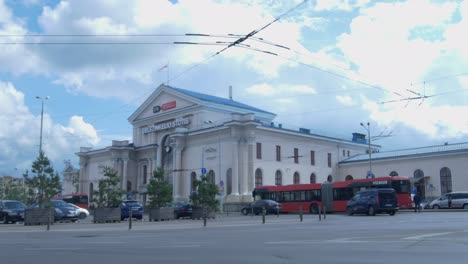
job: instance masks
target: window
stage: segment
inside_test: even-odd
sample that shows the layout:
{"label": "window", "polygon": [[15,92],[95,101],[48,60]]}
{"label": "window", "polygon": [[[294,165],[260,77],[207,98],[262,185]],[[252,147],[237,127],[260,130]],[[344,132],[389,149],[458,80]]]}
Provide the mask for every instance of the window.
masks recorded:
{"label": "window", "polygon": [[293,178],[293,183],[296,184],[300,184],[300,176],[298,172],[295,172]]}
{"label": "window", "polygon": [[445,167],[440,170],[440,179],[441,193],[443,194],[448,193],[452,191],[452,181],[451,172],[449,168]]}
{"label": "window", "polygon": [[277,145],[276,148],[276,161],[281,161],[281,146]]}
{"label": "window", "polygon": [[351,175],[347,175],[345,178],[345,181],[349,181],[354,179],[353,178]]}
{"label": "window", "polygon": [[390,171],[390,176],[394,177],[399,175],[398,174],[396,171],[392,171],[391,173]]}
{"label": "window", "polygon": [[311,184],[315,184],[316,182],[316,176],[313,172],[310,176],[310,182]]}
{"label": "window", "polygon": [[414,177],[415,179],[419,179],[424,177],[424,172],[422,170],[418,169],[414,171]]}
{"label": "window", "polygon": [[190,187],[191,191],[191,192],[195,192],[196,190],[194,183],[194,182],[197,178],[196,174],[195,172],[191,172],[191,176],[190,177],[191,181],[190,183],[191,189]]}
{"label": "window", "polygon": [[257,169],[255,172],[255,187],[261,186],[263,185],[263,181],[262,172],[260,169]]}
{"label": "window", "polygon": [[145,164],[143,167],[143,184],[147,184],[147,167]]}
{"label": "window", "polygon": [[226,181],[227,179],[226,187],[227,195],[232,194],[232,168],[229,168],[227,172]]}
{"label": "window", "polygon": [[343,150],[342,153],[343,153],[343,157],[347,156],[345,154],[345,150]]}
{"label": "window", "polygon": [[332,165],[332,154],[330,153],[328,153],[328,167],[330,168],[332,167],[331,163]]}
{"label": "window", "polygon": [[333,178],[332,175],[328,175],[327,180],[329,182],[333,182]]}
{"label": "window", "polygon": [[213,170],[210,170],[207,175],[208,179],[208,182],[214,184],[215,184],[215,174]]}
{"label": "window", "polygon": [[347,153],[347,157],[350,157],[350,151],[348,149]]}
{"label": "window", "polygon": [[298,152],[298,148],[294,148],[294,163],[299,163],[299,159],[298,161],[299,156],[297,155],[299,155]]}
{"label": "window", "polygon": [[262,148],[261,143],[256,143],[256,157],[257,159],[261,159],[262,157]]}
{"label": "window", "polygon": [[310,151],[310,157],[311,165],[313,165],[314,167],[315,163],[315,151]]}
{"label": "window", "polygon": [[127,181],[127,193],[130,193],[132,190],[132,182],[131,181]]}
{"label": "window", "polygon": [[275,185],[282,185],[282,174],[280,170],[277,170],[275,174]]}

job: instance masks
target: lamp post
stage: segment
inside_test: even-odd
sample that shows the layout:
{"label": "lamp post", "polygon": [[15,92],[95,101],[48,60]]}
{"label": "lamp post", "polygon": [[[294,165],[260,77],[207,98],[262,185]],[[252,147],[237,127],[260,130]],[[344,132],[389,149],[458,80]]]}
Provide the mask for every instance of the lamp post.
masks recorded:
{"label": "lamp post", "polygon": [[369,163],[369,172],[367,176],[367,177],[372,178],[373,178],[372,167],[372,158],[371,143],[370,128],[370,124],[368,121],[367,124],[360,123],[361,126],[365,128],[368,134],[368,145]]}
{"label": "lamp post", "polygon": [[50,98],[49,96],[46,96],[43,98],[39,96],[36,96],[36,99],[40,99],[41,101],[41,118],[40,133],[40,137],[39,154],[43,153],[42,152],[42,142],[43,124],[43,116],[44,104],[44,100],[46,100]]}

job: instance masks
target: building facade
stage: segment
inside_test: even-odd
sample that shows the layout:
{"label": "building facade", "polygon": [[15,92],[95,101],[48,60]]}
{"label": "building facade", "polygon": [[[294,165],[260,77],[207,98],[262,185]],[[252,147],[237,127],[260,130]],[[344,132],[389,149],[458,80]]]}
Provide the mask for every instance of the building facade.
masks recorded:
{"label": "building facade", "polygon": [[[342,176],[340,162],[360,154],[365,154],[368,148],[364,135],[356,134],[348,140],[313,134],[307,129],[291,130],[282,128],[281,124],[273,123],[275,114],[230,99],[217,97],[168,86],[162,84],[151,95],[127,120],[133,125],[133,142],[125,141],[113,141],[111,146],[96,150],[81,147],[78,153],[80,166],[79,175],[79,192],[91,194],[97,188],[98,180],[102,178],[102,167],[109,166],[115,169],[121,177],[121,186],[133,198],[146,202],[146,186],[154,170],[159,167],[164,169],[165,176],[173,184],[173,195],[175,200],[188,200],[193,190],[192,182],[202,174],[206,174],[212,182],[218,186],[221,200],[226,203],[247,202],[252,200],[252,191],[255,186],[265,185],[320,182],[345,179]],[[379,146],[372,145],[372,151],[378,151]]]}

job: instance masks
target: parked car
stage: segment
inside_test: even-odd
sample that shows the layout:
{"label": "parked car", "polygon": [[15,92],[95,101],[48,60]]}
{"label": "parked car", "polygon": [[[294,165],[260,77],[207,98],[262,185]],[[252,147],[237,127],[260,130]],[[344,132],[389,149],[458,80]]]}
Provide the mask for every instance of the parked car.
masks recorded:
{"label": "parked car", "polygon": [[69,204],[72,206],[78,211],[78,218],[80,219],[84,219],[90,215],[88,214],[90,214],[88,210],[84,208],[82,208],[74,204]]}
{"label": "parked car", "polygon": [[[57,222],[61,220],[65,215],[60,209],[54,207],[54,222]],[[28,207],[31,208],[38,208],[39,206],[39,204],[35,203]]]}
{"label": "parked car", "polygon": [[263,208],[265,208],[265,213],[268,214],[276,214],[281,211],[281,206],[278,202],[271,200],[257,200],[244,207],[241,211],[242,215],[247,215],[252,212],[257,215],[262,213]]}
{"label": "parked car", "polygon": [[192,215],[192,204],[188,202],[176,202],[171,205],[173,208],[174,206],[174,216],[177,220],[178,219],[182,217],[191,217]]}
{"label": "parked car", "polygon": [[0,220],[2,220],[4,224],[8,224],[10,222],[14,224],[14,223],[24,221],[24,211],[26,207],[27,206],[23,203],[19,201],[11,200],[0,200]]}
{"label": "parked car", "polygon": [[348,201],[347,206],[347,214],[352,215],[356,213],[364,213],[372,216],[378,213],[387,213],[393,215],[399,210],[398,205],[396,193],[394,189],[388,188],[384,188],[378,189],[372,188],[374,189],[369,189],[358,192],[352,199]]}
{"label": "parked car", "polygon": [[[468,192],[453,192],[446,194],[437,199],[433,200],[430,204],[429,207],[433,209],[439,209],[443,208],[444,209],[451,208],[464,209],[468,209]],[[450,201],[450,205],[449,207],[449,203]]]}
{"label": "parked car", "polygon": [[144,211],[142,204],[135,200],[126,200],[124,201],[123,201],[120,207],[121,209],[121,220],[123,220],[129,217],[130,209],[132,213],[132,218],[137,218],[135,219],[141,220],[143,219]]}
{"label": "parked car", "polygon": [[55,208],[59,209],[62,213],[63,211],[63,216],[59,219],[62,220],[69,220],[73,222],[77,221],[79,216],[79,212],[74,206],[74,205],[68,203],[62,200],[52,200],[51,202],[54,207]]}

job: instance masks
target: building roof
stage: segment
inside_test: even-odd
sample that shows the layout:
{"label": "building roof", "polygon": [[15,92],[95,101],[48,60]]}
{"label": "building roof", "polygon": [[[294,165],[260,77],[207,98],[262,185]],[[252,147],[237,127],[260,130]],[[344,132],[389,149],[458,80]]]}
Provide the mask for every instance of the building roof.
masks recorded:
{"label": "building roof", "polygon": [[196,92],[179,88],[168,86],[170,88],[187,95],[198,99],[203,101],[234,107],[241,108],[258,112],[261,112],[274,115],[276,114],[257,108],[238,102],[231,99],[224,98]]}
{"label": "building roof", "polygon": [[[397,150],[382,152],[372,153],[372,160],[377,160],[394,159],[406,157],[431,156],[445,154],[449,154],[463,152],[468,152],[468,142],[463,142],[465,143],[448,144],[407,149]],[[340,162],[342,164],[357,162],[368,161],[370,156],[367,154],[361,154],[349,158]]]}

